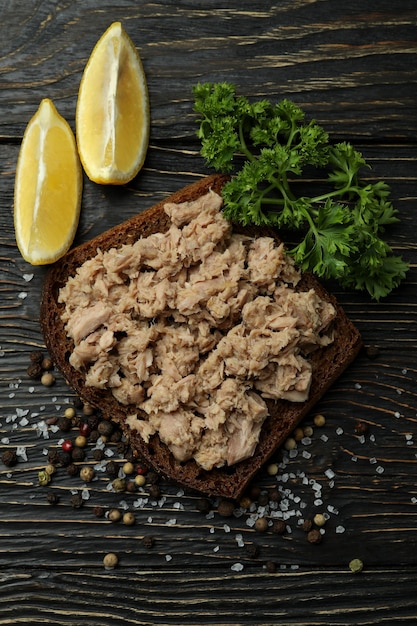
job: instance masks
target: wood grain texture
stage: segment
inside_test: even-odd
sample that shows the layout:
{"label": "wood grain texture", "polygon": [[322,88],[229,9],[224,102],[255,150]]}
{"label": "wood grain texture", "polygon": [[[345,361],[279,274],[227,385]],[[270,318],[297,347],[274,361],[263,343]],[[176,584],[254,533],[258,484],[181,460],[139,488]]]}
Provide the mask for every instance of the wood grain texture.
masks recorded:
{"label": "wood grain texture", "polygon": [[[140,2],[8,0],[0,5],[0,452],[12,447],[28,457],[11,469],[0,463],[0,624],[213,624],[381,625],[416,624],[417,540],[417,366],[416,147],[417,11],[412,0],[340,3],[335,0],[263,2],[207,2],[203,0]],[[161,498],[151,499],[146,489],[140,494],[117,494],[108,490],[109,478],[102,472],[88,487],[89,497],[78,510],[71,505],[71,496],[83,492],[84,484],[60,468],[48,487],[38,486],[38,472],[45,467],[48,451],[57,448],[63,433],[42,430],[43,421],[60,416],[75,396],[59,376],[55,386],[47,389],[26,375],[30,351],[44,348],[39,328],[39,299],[45,268],[33,268],[23,261],[15,246],[12,212],[15,167],[23,130],[42,97],[50,96],[73,127],[77,89],[84,65],[98,36],[115,19],[121,19],[141,53],[148,79],[152,110],[151,146],[143,171],[129,186],[115,189],[94,185],[85,180],[82,214],[76,242],[85,241],[208,173],[198,151],[190,88],[199,80],[229,80],[250,97],[293,98],[325,126],[335,140],[350,138],[370,162],[369,181],[385,179],[389,184],[402,221],[389,230],[389,242],[412,265],[406,282],[383,302],[373,304],[367,297],[330,286],[361,331],[366,346],[378,346],[380,355],[370,360],[365,350],[316,408],[326,416],[325,428],[315,429],[310,443],[300,444],[293,459],[281,451],[275,458],[282,465],[276,477],[263,470],[256,483],[268,494],[275,486],[283,490],[288,529],[284,535],[253,530],[253,510],[241,509],[228,519],[219,515],[216,501],[209,516],[198,511],[198,497],[169,483],[161,483]],[[323,510],[329,515],[321,545],[310,545],[297,521]],[[137,515],[132,528],[95,517],[94,506],[129,508]],[[109,572],[101,565],[104,554],[114,550],[120,558],[119,567]],[[364,561],[364,571],[354,576],[347,565],[354,556]],[[369,426],[363,439],[354,429],[358,418]],[[60,497],[58,506],[46,502],[49,490]],[[149,549],[142,540],[151,535],[156,543]],[[120,464],[122,459],[115,445],[109,447]],[[267,518],[273,520],[274,509],[266,509]],[[90,445],[86,462],[93,464]]]}

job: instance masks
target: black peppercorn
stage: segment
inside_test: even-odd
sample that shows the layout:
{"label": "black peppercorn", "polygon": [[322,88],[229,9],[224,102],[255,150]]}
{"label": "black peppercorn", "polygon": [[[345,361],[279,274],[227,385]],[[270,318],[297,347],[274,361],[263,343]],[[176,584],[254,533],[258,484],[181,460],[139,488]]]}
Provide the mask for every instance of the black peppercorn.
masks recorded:
{"label": "black peppercorn", "polygon": [[86,455],[84,449],[78,446],[74,447],[71,453],[73,461],[78,462],[80,462],[84,460]]}
{"label": "black peppercorn", "polygon": [[101,449],[95,449],[93,452],[93,457],[95,461],[100,461],[104,459],[104,451]]}
{"label": "black peppercorn", "polygon": [[43,373],[43,370],[41,364],[39,363],[34,362],[29,365],[27,369],[27,374],[31,379],[38,380],[40,379]]}
{"label": "black peppercorn", "polygon": [[115,477],[118,475],[119,469],[117,463],[113,461],[109,461],[106,465],[106,472],[109,477]]}
{"label": "black peppercorn", "polygon": [[368,427],[366,423],[359,420],[355,423],[355,427],[354,429],[356,434],[363,435],[367,433]]}
{"label": "black peppercorn", "polygon": [[143,544],[145,548],[149,549],[153,547],[155,543],[155,541],[153,537],[151,536],[145,536],[142,541]]}
{"label": "black peppercorn", "polygon": [[100,436],[99,432],[96,430],[92,430],[89,436],[89,439],[90,443],[96,443]]}
{"label": "black peppercorn", "polygon": [[161,491],[159,485],[155,484],[153,484],[149,486],[149,493],[150,497],[155,498],[159,498],[161,494]]}
{"label": "black peppercorn", "polygon": [[224,499],[219,502],[218,509],[218,513],[223,517],[230,517],[232,516],[235,509],[235,503],[231,500]]}
{"label": "black peppercorn", "polygon": [[100,506],[95,506],[93,510],[94,515],[98,518],[100,518],[104,517],[105,513],[105,511],[104,507]]}
{"label": "black peppercorn", "polygon": [[267,505],[269,501],[269,497],[267,492],[261,492],[258,497],[258,504],[261,506],[265,506]]}
{"label": "black peppercorn", "polygon": [[137,487],[134,481],[132,480],[131,480],[126,483],[126,491],[130,493],[134,493],[137,491]]}
{"label": "black peppercorn", "polygon": [[62,465],[60,466],[67,467],[72,461],[72,457],[70,452],[62,451],[58,453],[58,461],[57,465]]}
{"label": "black peppercorn", "polygon": [[280,502],[282,498],[282,496],[279,490],[275,488],[273,490],[272,488],[269,494],[269,499],[273,502]]}
{"label": "black peppercorn", "polygon": [[197,510],[203,513],[208,513],[211,509],[211,503],[209,499],[207,498],[199,498],[196,505]]}
{"label": "black peppercorn", "polygon": [[41,351],[32,351],[29,356],[31,362],[34,363],[41,363],[43,359],[43,355]]}
{"label": "black peppercorn", "polygon": [[15,450],[10,449],[5,451],[2,454],[1,459],[3,463],[6,467],[13,467],[17,462],[17,455]]}
{"label": "black peppercorn", "polygon": [[62,432],[68,432],[72,427],[72,422],[70,418],[63,416],[61,416],[58,420],[57,424],[59,428]]}
{"label": "black peppercorn", "polygon": [[97,415],[93,415],[89,416],[85,416],[84,419],[85,423],[87,423],[91,431],[92,430],[97,430],[98,422],[99,424],[99,419]]}
{"label": "black peppercorn", "polygon": [[102,436],[110,437],[112,435],[114,428],[113,423],[109,421],[103,420],[101,421],[100,421],[97,427],[98,433]]}
{"label": "black peppercorn", "polygon": [[[117,443],[121,442],[122,436],[122,434],[120,430],[115,430],[111,433],[110,437],[110,441],[113,443]],[[124,451],[124,444],[122,444],[122,449],[119,451],[122,452]]]}
{"label": "black peppercorn", "polygon": [[49,463],[56,466],[61,464],[60,461],[60,454],[58,450],[57,449],[53,449],[48,452],[48,459]]}
{"label": "black peppercorn", "polygon": [[313,523],[312,520],[308,519],[305,519],[302,525],[302,530],[306,532],[310,532],[313,527]]}
{"label": "black peppercorn", "polygon": [[277,534],[284,534],[286,531],[286,525],[284,520],[275,520],[272,526],[272,531]]}
{"label": "black peppercorn", "polygon": [[82,498],[81,494],[77,493],[77,494],[72,495],[70,502],[72,507],[77,509],[82,507],[84,502]]}
{"label": "black peppercorn", "polygon": [[307,537],[308,541],[313,544],[320,544],[322,540],[322,536],[319,530],[317,529],[313,529],[308,532]]}
{"label": "black peppercorn", "polygon": [[59,502],[59,496],[53,492],[48,492],[47,496],[47,500],[49,504],[53,505],[57,505]]}
{"label": "black peppercorn", "polygon": [[74,477],[78,475],[79,473],[79,468],[73,462],[66,467],[66,471],[69,476]]}
{"label": "black peppercorn", "polygon": [[275,563],[272,561],[268,561],[265,563],[265,567],[268,573],[275,573],[277,569],[276,563]]}

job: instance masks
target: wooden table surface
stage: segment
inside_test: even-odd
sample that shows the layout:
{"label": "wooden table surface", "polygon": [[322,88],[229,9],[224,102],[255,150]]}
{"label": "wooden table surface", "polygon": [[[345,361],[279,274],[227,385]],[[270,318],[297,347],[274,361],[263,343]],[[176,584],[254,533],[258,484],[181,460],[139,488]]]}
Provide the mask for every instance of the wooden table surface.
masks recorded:
{"label": "wooden table surface", "polygon": [[[415,0],[276,0],[211,0],[86,0],[3,0],[0,4],[0,244],[0,450],[16,449],[19,463],[12,468],[0,463],[0,624],[208,624],[219,625],[417,624],[417,406],[416,269],[417,9]],[[256,531],[252,525],[258,514],[273,518],[277,506],[261,497],[249,509],[238,508],[232,517],[221,516],[214,500],[209,515],[200,511],[197,496],[162,481],[160,498],[151,498],[148,488],[133,494],[108,491],[109,477],[103,473],[85,491],[83,482],[60,468],[47,488],[38,485],[38,474],[64,435],[52,425],[75,397],[58,373],[55,386],[47,389],[26,374],[30,352],[44,349],[38,310],[45,268],[28,266],[16,249],[13,226],[13,193],[16,162],[24,129],[43,97],[50,97],[73,128],[78,85],[91,48],[110,23],[120,19],[141,54],[148,82],[151,106],[151,140],[146,164],[136,179],[124,188],[104,188],[85,181],[81,219],[76,241],[84,241],[208,173],[199,152],[191,87],[199,81],[227,81],[235,83],[241,93],[250,97],[291,98],[327,129],[333,141],[351,140],[373,167],[366,174],[370,181],[387,180],[402,221],[386,234],[390,244],[411,264],[406,282],[380,303],[335,287],[336,295],[359,328],[366,346],[379,349],[375,359],[365,350],[316,408],[327,417],[324,428],[315,428],[309,444],[299,444],[294,459],[277,452],[275,460],[282,464],[276,477],[264,471],[255,481],[264,493],[277,486],[285,492],[279,511],[288,513],[286,534]],[[329,515],[321,545],[309,544],[298,520],[320,512]],[[130,527],[93,514],[95,506],[133,510],[137,523]],[[119,555],[119,567],[106,571],[101,561],[109,551]],[[120,465],[124,458],[113,443],[106,454]],[[362,559],[363,571],[353,575],[348,565],[352,558]],[[364,436],[354,430],[358,419],[368,426]],[[81,493],[84,506],[75,508],[71,497]],[[47,502],[50,491],[60,497],[57,506]],[[152,547],[143,542],[144,537],[155,539]],[[92,463],[91,443],[86,455]],[[312,425],[312,414],[303,425]]]}

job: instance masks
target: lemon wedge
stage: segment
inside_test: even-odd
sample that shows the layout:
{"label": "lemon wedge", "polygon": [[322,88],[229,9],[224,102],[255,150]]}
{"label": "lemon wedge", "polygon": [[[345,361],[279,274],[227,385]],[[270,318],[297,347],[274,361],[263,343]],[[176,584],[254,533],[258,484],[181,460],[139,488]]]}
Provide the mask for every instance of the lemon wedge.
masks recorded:
{"label": "lemon wedge", "polygon": [[120,22],[114,22],[104,33],[96,44],[87,63],[80,83],[76,111],[76,138],[81,162],[88,177],[94,182],[102,184],[124,184],[133,179],[141,168],[145,160],[149,142],[150,122],[149,101],[146,79],[141,60],[135,47]]}
{"label": "lemon wedge", "polygon": [[33,265],[40,265],[54,262],[64,254],[72,244],[78,224],[81,204],[82,186],[82,171],[74,135],[68,123],[59,113],[50,99],[46,98],[41,101],[37,111],[29,122],[25,130],[17,162],[14,195],[14,221],[16,241],[23,258]]}

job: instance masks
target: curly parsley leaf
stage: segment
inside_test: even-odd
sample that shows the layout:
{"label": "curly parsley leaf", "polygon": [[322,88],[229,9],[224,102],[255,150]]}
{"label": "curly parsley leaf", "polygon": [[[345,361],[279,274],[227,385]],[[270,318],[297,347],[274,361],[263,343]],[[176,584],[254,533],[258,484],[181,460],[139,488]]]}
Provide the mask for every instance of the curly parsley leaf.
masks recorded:
{"label": "curly parsley leaf", "polygon": [[[253,102],[237,94],[234,86],[227,82],[198,84],[193,89],[195,111],[200,115],[197,135],[201,141],[201,153],[207,164],[218,171],[233,173],[233,178],[223,187],[224,213],[231,220],[246,225],[251,224],[290,228],[300,233],[300,241],[290,252],[302,269],[313,271],[320,278],[337,278],[344,287],[367,291],[376,301],[385,296],[404,279],[409,265],[400,257],[393,254],[391,249],[381,236],[386,227],[398,221],[397,212],[389,201],[390,189],[384,181],[365,184],[360,177],[360,170],[369,167],[364,158],[349,142],[330,144],[328,134],[314,120],[307,122],[303,110],[288,99],[274,105],[265,99]],[[328,190],[308,197],[304,194],[297,194],[295,182],[299,183],[307,167],[309,187],[314,188],[311,170],[318,174],[319,181],[327,177]],[[241,167],[236,164],[238,156],[246,159]]]}

